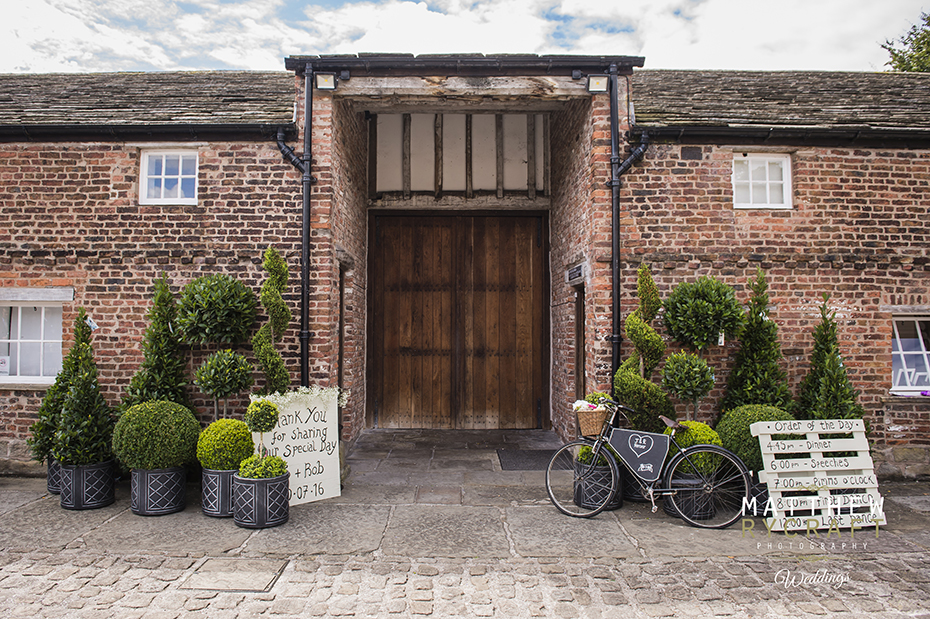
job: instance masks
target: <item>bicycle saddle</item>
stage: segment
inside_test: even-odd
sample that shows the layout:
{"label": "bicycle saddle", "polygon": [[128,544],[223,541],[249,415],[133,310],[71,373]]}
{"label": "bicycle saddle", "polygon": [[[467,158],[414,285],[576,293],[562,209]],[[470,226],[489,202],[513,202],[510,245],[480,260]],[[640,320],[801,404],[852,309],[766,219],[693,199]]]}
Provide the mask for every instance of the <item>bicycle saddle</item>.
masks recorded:
{"label": "bicycle saddle", "polygon": [[659,415],[659,419],[663,421],[667,427],[671,428],[676,429],[686,430],[688,428],[675,420],[672,420],[662,415]]}

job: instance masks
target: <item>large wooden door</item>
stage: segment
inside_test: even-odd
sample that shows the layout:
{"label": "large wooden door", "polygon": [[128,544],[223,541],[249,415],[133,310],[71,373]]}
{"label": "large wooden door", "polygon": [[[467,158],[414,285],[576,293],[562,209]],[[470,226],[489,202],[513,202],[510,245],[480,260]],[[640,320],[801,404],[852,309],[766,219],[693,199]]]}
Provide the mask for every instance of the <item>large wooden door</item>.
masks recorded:
{"label": "large wooden door", "polygon": [[370,227],[369,364],[368,407],[371,424],[381,427],[416,428],[532,428],[548,426],[548,345],[546,232],[544,215],[441,215],[373,214]]}

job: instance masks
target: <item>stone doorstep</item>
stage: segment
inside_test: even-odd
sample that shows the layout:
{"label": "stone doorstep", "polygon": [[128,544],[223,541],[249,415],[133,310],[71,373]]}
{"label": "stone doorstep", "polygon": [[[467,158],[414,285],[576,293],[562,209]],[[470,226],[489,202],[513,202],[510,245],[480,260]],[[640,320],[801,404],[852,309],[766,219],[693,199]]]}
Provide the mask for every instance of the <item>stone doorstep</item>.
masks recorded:
{"label": "stone doorstep", "polygon": [[179,589],[207,590],[249,592],[269,592],[287,565],[287,560],[235,558],[209,558],[181,583]]}

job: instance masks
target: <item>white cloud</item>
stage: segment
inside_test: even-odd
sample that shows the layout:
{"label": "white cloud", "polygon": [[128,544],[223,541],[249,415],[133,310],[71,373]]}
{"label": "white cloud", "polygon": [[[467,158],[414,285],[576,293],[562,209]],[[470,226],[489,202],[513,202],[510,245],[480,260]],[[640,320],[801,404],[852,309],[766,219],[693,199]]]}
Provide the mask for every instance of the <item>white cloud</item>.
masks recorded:
{"label": "white cloud", "polygon": [[191,69],[200,68],[282,69],[286,55],[366,52],[451,53],[566,53],[645,56],[647,68],[709,68],[882,70],[887,56],[880,43],[901,36],[920,16],[922,0],[630,0],[382,0],[377,2],[325,0],[188,0],[184,2],[141,0],[11,0],[0,25],[0,72],[24,72]]}

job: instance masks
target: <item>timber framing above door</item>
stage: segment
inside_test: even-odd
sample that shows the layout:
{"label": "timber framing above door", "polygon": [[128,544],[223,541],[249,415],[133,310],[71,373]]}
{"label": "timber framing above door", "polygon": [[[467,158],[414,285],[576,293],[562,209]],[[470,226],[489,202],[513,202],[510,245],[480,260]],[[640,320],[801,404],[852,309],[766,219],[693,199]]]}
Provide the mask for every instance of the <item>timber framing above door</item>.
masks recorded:
{"label": "timber framing above door", "polygon": [[547,221],[544,213],[477,214],[373,212],[370,219],[368,337],[369,344],[368,425],[373,427],[474,429],[543,428],[549,425],[548,382],[549,363]]}

